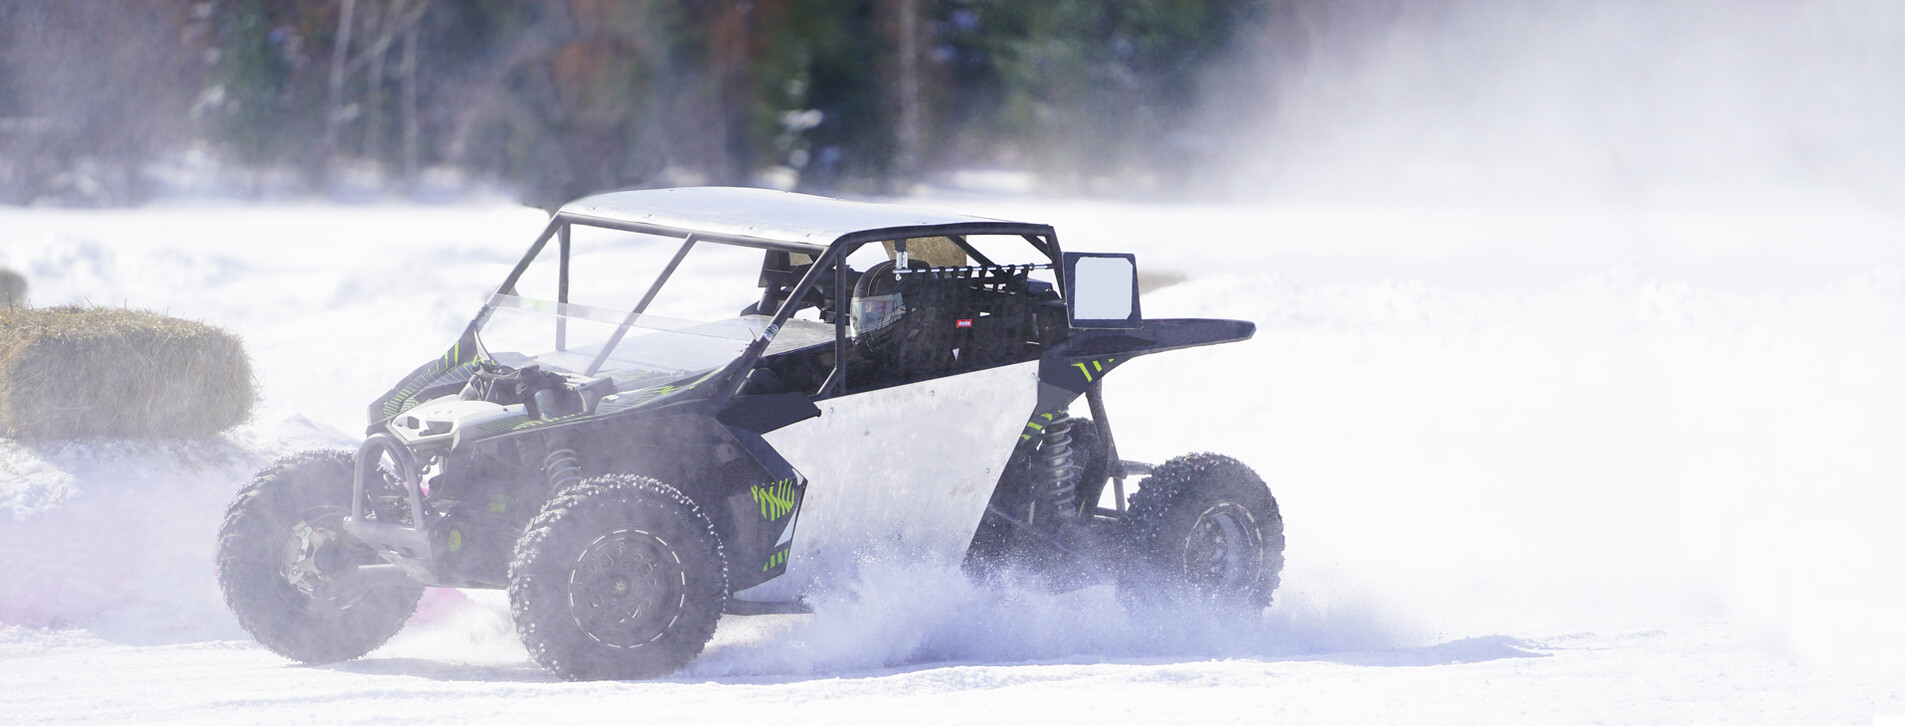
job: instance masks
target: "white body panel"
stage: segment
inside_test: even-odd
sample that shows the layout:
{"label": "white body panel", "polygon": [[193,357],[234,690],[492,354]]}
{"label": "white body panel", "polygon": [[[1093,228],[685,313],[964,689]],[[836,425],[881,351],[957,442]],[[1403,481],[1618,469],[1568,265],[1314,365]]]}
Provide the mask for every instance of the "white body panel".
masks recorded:
{"label": "white body panel", "polygon": [[1036,361],[818,402],[823,415],[767,434],[763,437],[809,481],[795,526],[790,560],[785,575],[735,594],[736,599],[759,602],[789,602],[814,586],[850,576],[864,557],[899,558],[924,566],[957,567],[963,558],[1003,470],[1037,401]]}
{"label": "white body panel", "polygon": [[[418,405],[393,418],[386,428],[406,444],[413,445],[437,441],[454,440],[462,430],[513,416],[527,415],[526,405],[518,404],[505,406],[481,400],[465,400],[453,394]],[[432,423],[449,425],[438,433],[432,434],[425,433],[425,427]]]}

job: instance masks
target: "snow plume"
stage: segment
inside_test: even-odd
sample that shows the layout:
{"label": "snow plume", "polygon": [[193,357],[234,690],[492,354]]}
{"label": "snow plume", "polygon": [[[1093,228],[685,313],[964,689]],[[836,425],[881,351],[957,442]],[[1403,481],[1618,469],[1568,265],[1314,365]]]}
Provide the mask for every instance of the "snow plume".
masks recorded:
{"label": "snow plume", "polygon": [[[1217,233],[1270,248],[1254,255],[1227,244],[1228,265],[1259,261],[1266,269],[1219,286],[1166,288],[1146,311],[1252,318],[1261,326],[1248,358],[1264,372],[1248,404],[1228,403],[1214,417],[1257,430],[1263,442],[1252,460],[1285,500],[1293,587],[1326,578],[1366,603],[1442,634],[1618,627],[1713,617],[1749,625],[1779,652],[1823,660],[1905,658],[1905,624],[1892,615],[1905,591],[1886,571],[1905,542],[1896,514],[1905,510],[1905,457],[1899,456],[1905,293],[1901,264],[1905,107],[1905,6],[1883,0],[1644,0],[1403,3],[1365,0],[1320,26],[1343,42],[1315,45],[1236,139],[1253,146],[1239,197],[1285,204],[1257,212],[1261,224]],[[1191,415],[1170,398],[1126,405]],[[1133,441],[1170,441],[1171,426],[1128,436]]]}
{"label": "snow plume", "polygon": [[0,439],[0,625],[88,628],[107,639],[133,644],[244,637],[224,606],[213,575],[212,554],[226,507],[240,487],[277,452],[348,443],[335,432],[294,416],[274,425],[246,427],[227,437],[192,440],[89,439],[27,443]]}
{"label": "snow plume", "polygon": [[1351,0],[1318,12],[1325,17],[1271,28],[1273,34],[1300,27],[1313,36],[1274,43],[1265,74],[1277,78],[1269,103],[1232,137],[1263,152],[1244,176],[1243,196],[1306,199],[1523,201],[1565,199],[1618,203],[1756,201],[1827,192],[1895,203],[1905,191],[1894,171],[1905,163],[1905,147],[1896,131],[1905,120],[1905,6],[1883,0],[1708,2],[1704,0],[1614,0],[1587,3],[1562,0],[1410,2]]}
{"label": "snow plume", "polygon": [[[1161,395],[1176,372],[1222,353],[1188,353],[1168,364],[1135,360],[1107,393],[1114,410],[1146,409],[1152,415],[1117,421],[1133,457],[1228,445],[1257,467],[1281,498],[1290,542],[1282,608],[1354,602],[1386,616],[1420,641],[1500,634],[1637,628],[1727,618],[1754,627],[1770,648],[1819,659],[1895,658],[1905,632],[1887,612],[1905,592],[1886,572],[1905,541],[1895,517],[1905,509],[1905,460],[1896,449],[1905,385],[1896,373],[1905,362],[1905,275],[1894,269],[1855,274],[1805,292],[1736,291],[1618,271],[1535,293],[1454,289],[1422,282],[1294,286],[1271,276],[1239,275],[1161,291],[1147,309],[1257,319],[1259,337],[1244,345],[1251,396]],[[1222,421],[1229,437],[1176,425],[1188,420]]]}
{"label": "snow plume", "polygon": [[1269,618],[1247,626],[1221,622],[1188,609],[1168,609],[1137,616],[1127,611],[1108,584],[1060,594],[1027,582],[979,583],[951,571],[886,562],[868,564],[849,582],[812,598],[813,615],[726,622],[709,654],[688,668],[693,676],[811,676],[947,663],[1075,662],[1238,657],[1268,658],[1297,657],[1353,651],[1393,651],[1408,659],[1418,652],[1413,644],[1369,614],[1353,607],[1318,610],[1300,599],[1288,607],[1280,603]]}
{"label": "snow plume", "polygon": [[136,643],[240,635],[224,612],[210,566],[210,554],[225,504],[262,460],[226,441],[153,443],[104,440],[48,444],[0,444],[0,465],[8,474],[3,492],[8,509],[0,523],[0,623],[45,626],[86,626],[108,637],[124,637]]}

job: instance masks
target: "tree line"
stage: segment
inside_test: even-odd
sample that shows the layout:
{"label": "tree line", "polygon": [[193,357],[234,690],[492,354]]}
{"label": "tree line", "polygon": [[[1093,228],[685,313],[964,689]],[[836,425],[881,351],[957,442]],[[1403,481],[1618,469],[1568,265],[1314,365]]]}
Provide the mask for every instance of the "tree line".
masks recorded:
{"label": "tree line", "polygon": [[[549,205],[590,191],[641,186],[774,183],[834,194],[893,192],[951,169],[997,168],[1033,171],[1048,184],[1090,192],[1097,185],[1172,186],[1222,150],[1199,131],[1219,69],[1246,50],[1298,37],[1324,3],[1296,0],[226,0],[0,0],[0,203],[135,204],[154,193],[154,161],[196,152],[226,167],[320,191],[341,175],[366,172],[395,188],[442,169],[506,184],[530,203]],[[1249,83],[1229,83],[1220,93],[1252,94]]]}

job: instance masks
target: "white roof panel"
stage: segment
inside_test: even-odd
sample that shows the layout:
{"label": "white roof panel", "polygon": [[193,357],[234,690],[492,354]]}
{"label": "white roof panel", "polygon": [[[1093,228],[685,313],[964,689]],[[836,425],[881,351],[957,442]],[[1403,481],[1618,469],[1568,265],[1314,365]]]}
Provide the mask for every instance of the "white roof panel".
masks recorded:
{"label": "white roof panel", "polygon": [[1044,225],[1018,223],[903,205],[862,202],[762,189],[723,187],[700,187],[609,192],[578,199],[561,208],[560,213],[568,216],[742,238],[824,247],[846,234],[872,230],[943,225],[1024,226],[1029,233],[1047,229]]}

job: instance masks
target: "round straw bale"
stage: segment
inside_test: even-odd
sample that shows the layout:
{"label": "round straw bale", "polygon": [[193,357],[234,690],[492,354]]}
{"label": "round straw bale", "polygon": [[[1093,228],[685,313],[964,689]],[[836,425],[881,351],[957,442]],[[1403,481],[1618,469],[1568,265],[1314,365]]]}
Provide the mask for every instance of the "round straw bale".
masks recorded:
{"label": "round straw bale", "polygon": [[[907,240],[909,259],[918,260],[934,267],[962,267],[968,264],[967,254],[951,238],[942,236],[927,238],[914,238]],[[884,241],[883,244],[889,259],[896,259],[897,249],[894,241]]]}
{"label": "round straw bale", "polygon": [[0,307],[11,307],[26,306],[28,302],[27,293],[28,289],[27,280],[20,274],[7,268],[0,268]]}
{"label": "round straw bale", "polygon": [[249,419],[256,397],[250,363],[238,336],[216,327],[139,310],[71,306],[51,308],[0,307],[0,431],[14,438],[64,438],[90,436],[182,438],[212,435]]}

